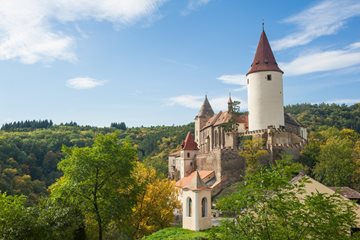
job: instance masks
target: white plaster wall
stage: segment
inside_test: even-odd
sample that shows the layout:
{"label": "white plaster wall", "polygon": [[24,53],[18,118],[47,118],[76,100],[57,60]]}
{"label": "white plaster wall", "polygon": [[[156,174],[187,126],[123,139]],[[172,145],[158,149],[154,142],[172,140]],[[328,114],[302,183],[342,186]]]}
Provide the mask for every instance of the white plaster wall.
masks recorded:
{"label": "white plaster wall", "polygon": [[[284,126],[284,118],[283,95],[283,84],[282,73],[278,72],[270,71],[264,71],[252,73],[247,76],[248,80],[248,99],[249,121],[249,131],[265,129],[270,125],[274,125],[277,129],[280,126]],[[265,77],[269,74],[273,75],[272,76],[272,80],[268,81]]]}
{"label": "white plaster wall", "polygon": [[[211,191],[212,190],[209,189],[205,190],[197,191],[187,190],[183,190],[182,201],[183,224],[183,228],[188,229],[195,231],[203,230],[206,229],[211,228],[212,224],[211,219]],[[202,217],[201,212],[201,202],[203,197],[207,197],[208,201],[208,213],[207,217]],[[186,207],[187,202],[186,200],[189,196],[192,200],[192,213],[191,217],[187,217],[187,205]]]}

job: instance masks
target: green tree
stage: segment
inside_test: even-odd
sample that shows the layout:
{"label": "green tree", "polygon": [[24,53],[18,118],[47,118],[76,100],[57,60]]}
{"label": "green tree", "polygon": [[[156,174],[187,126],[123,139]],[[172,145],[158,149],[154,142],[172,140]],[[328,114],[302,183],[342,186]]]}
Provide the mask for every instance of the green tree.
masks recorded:
{"label": "green tree", "polygon": [[27,239],[37,239],[36,233],[37,228],[36,219],[33,213],[30,208],[25,207],[26,197],[22,195],[23,196],[10,196],[5,193],[0,193],[0,239],[8,240]]}
{"label": "green tree", "polygon": [[244,158],[246,162],[246,175],[252,174],[259,170],[264,164],[264,160],[267,155],[268,157],[268,151],[264,149],[264,146],[263,139],[259,138],[255,138],[257,139],[248,140],[244,140],[242,144],[242,149],[240,152],[240,156]]}
{"label": "green tree", "polygon": [[65,174],[57,182],[50,187],[52,198],[65,200],[79,208],[85,216],[96,220],[98,228],[98,240],[103,239],[103,232],[111,221],[115,219],[119,221],[126,219],[131,212],[131,208],[135,202],[134,195],[131,188],[132,184],[131,173],[137,153],[135,148],[128,141],[120,141],[117,134],[98,135],[95,139],[94,144],[90,147],[74,147],[70,148],[64,147],[63,150],[65,157],[58,165],[59,169]]}
{"label": "green tree", "polygon": [[220,228],[216,229],[216,237],[219,239],[269,239],[286,240],[305,239],[350,239],[349,231],[355,224],[355,220],[354,205],[337,195],[329,195],[318,193],[308,195],[304,195],[304,183],[305,179],[296,184],[289,182],[293,166],[286,161],[278,160],[277,164],[265,169],[264,168],[252,175],[248,176],[240,189],[232,195],[221,200],[217,204],[218,208],[232,216],[234,220],[227,220],[222,223]]}
{"label": "green tree", "polygon": [[325,144],[321,146],[320,151],[318,158],[318,162],[315,166],[314,171],[316,178],[318,179],[326,185],[331,186],[351,186],[353,173],[355,169],[354,163],[352,159],[353,144],[350,140],[345,138],[332,137],[327,140]]}

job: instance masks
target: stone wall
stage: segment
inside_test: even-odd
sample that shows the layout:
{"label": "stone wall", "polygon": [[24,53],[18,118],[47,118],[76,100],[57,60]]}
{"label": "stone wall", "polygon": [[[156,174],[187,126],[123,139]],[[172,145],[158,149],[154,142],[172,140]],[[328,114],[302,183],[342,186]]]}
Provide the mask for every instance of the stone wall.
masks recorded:
{"label": "stone wall", "polygon": [[221,172],[223,187],[240,180],[244,175],[245,173],[245,160],[241,157],[240,156],[238,150],[228,149],[225,149],[221,150]]}

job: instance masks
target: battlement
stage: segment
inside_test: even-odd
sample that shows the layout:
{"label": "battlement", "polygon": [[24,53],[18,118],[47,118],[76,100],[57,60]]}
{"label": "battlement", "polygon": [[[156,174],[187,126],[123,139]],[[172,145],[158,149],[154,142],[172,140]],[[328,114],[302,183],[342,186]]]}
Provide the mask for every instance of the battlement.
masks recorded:
{"label": "battlement", "polygon": [[264,129],[256,130],[239,133],[239,136],[249,136],[262,134],[267,133],[277,133],[288,132],[286,128],[285,130],[285,127],[276,128],[272,127],[268,127],[270,128]]}
{"label": "battlement", "polygon": [[307,142],[306,140],[302,140],[301,142],[292,144],[276,144],[268,145],[268,147],[272,147],[274,149],[301,149],[305,146]]}

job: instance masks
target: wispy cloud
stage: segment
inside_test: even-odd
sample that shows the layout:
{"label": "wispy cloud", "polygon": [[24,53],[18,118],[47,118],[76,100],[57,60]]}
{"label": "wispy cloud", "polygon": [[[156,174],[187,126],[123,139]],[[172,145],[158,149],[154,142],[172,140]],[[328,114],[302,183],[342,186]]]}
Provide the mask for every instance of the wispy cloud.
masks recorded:
{"label": "wispy cloud", "polygon": [[219,80],[226,84],[238,85],[245,86],[246,86],[246,75],[242,74],[235,74],[231,75],[222,75],[217,78]]}
{"label": "wispy cloud", "polygon": [[272,46],[274,50],[281,50],[296,46],[305,45],[317,38],[323,36],[335,34],[337,32],[343,27],[348,19],[360,15],[360,2],[357,0],[344,0],[340,1],[336,0],[325,0],[316,5],[309,8],[299,13],[284,20],[285,23],[296,24],[299,30],[281,39],[272,42]]}
{"label": "wispy cloud", "polygon": [[246,75],[242,74],[233,74],[231,75],[222,75],[217,78],[218,81],[219,79],[222,83],[232,85],[236,85],[241,86],[230,91],[237,92],[242,91],[247,89]]}
{"label": "wispy cloud", "polygon": [[103,86],[107,82],[103,80],[98,80],[93,78],[87,77],[78,77],[76,78],[75,78],[67,80],[66,85],[67,87],[80,90],[96,88],[95,87]]}
{"label": "wispy cloud", "polygon": [[201,7],[206,5],[212,0],[188,0],[187,6],[186,7],[181,13],[181,15],[185,16],[196,10]]}
{"label": "wispy cloud", "polygon": [[358,42],[353,44],[343,49],[324,51],[320,51],[306,54],[302,55],[287,63],[278,63],[284,71],[286,75],[291,76],[302,75],[312,73],[328,71],[337,70],[355,66],[360,64],[360,51],[355,51],[354,46],[358,46]]}
{"label": "wispy cloud", "polygon": [[[172,97],[167,100],[167,102],[169,106],[173,106],[175,105],[193,109],[200,109],[201,106],[204,100],[204,96],[185,95],[182,95],[178,96]],[[212,107],[215,111],[226,110],[227,110],[227,108],[228,96],[220,96],[218,97],[210,98],[209,101]],[[241,109],[247,108],[247,102],[237,97],[232,96],[233,101],[240,101],[241,103],[240,107],[243,108]]]}
{"label": "wispy cloud", "polygon": [[150,16],[156,12],[156,10],[167,0],[124,0],[120,1],[108,0],[97,1],[79,0],[76,1],[70,0],[48,1],[38,0],[13,0],[9,1],[1,1],[0,14],[0,60],[16,59],[26,64],[31,64],[41,61],[63,60],[70,61],[76,61],[76,56],[74,52],[75,38],[55,28],[64,23],[74,22],[85,20],[107,21],[117,25],[128,25]]}

